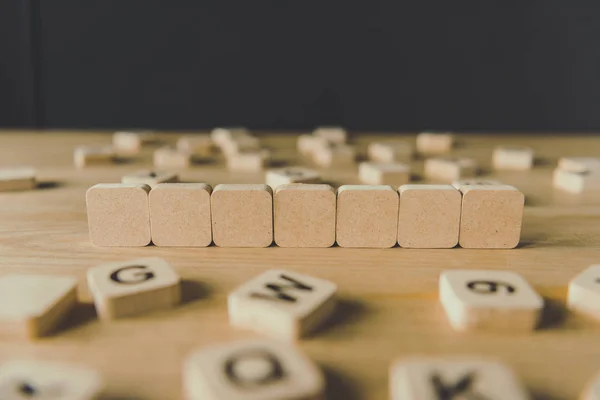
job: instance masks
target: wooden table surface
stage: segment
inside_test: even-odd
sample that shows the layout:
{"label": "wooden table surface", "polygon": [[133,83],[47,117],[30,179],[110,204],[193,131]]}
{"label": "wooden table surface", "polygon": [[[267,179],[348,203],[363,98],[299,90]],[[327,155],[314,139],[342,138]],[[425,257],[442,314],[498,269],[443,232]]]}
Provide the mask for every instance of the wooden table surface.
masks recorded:
{"label": "wooden table surface", "polygon": [[[577,273],[593,263],[600,263],[600,196],[568,194],[552,189],[551,172],[560,156],[600,156],[600,137],[589,135],[461,135],[455,154],[477,157],[489,175],[521,189],[527,197],[521,245],[513,250],[473,250],[456,248],[447,250],[393,249],[295,249],[272,247],[264,249],[194,248],[94,248],[88,239],[84,192],[95,183],[119,182],[123,174],[151,165],[151,148],[130,163],[76,170],[71,160],[75,145],[111,143],[110,134],[99,132],[7,132],[0,133],[0,165],[35,165],[41,185],[34,191],[0,194],[0,275],[13,272],[77,276],[82,303],[55,335],[33,342],[6,340],[0,341],[0,361],[20,357],[81,363],[101,371],[107,382],[106,399],[180,399],[182,359],[194,348],[256,335],[228,327],[226,297],[233,288],[266,269],[285,268],[337,282],[341,303],[333,319],[315,335],[300,342],[299,346],[325,370],[330,399],[388,399],[388,367],[394,358],[416,354],[439,355],[485,355],[503,360],[517,372],[536,399],[575,399],[587,380],[600,369],[600,325],[565,310],[567,282]],[[529,335],[456,334],[449,326],[437,298],[438,276],[442,270],[464,268],[519,271],[545,298],[546,306],[540,329]],[[102,263],[148,256],[164,257],[184,278],[184,303],[175,309],[107,323],[98,322],[85,281],[86,268]],[[491,148],[499,144],[532,146],[540,160],[532,171],[490,173]],[[220,158],[213,163],[195,166],[181,173],[182,180],[217,183],[264,183],[264,174],[227,173]],[[279,162],[296,163],[295,135],[259,134]],[[336,185],[358,183],[356,170],[323,170],[324,179]],[[365,144],[379,137],[372,135],[353,138],[364,154]],[[422,170],[422,159],[412,163],[417,176]],[[175,141],[176,135],[165,135],[166,141]],[[406,135],[407,140],[414,142],[414,135]]]}

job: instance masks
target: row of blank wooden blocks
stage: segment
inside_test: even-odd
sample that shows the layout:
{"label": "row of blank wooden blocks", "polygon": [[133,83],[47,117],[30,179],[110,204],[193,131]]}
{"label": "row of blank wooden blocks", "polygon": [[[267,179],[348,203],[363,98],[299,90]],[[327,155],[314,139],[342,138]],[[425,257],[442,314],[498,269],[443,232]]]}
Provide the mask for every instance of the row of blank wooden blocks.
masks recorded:
{"label": "row of blank wooden blocks", "polygon": [[152,189],[144,184],[99,184],[90,188],[86,195],[88,220],[91,243],[98,246],[147,246],[151,241],[158,246],[209,246],[212,242],[219,247],[268,247],[274,242],[281,247],[331,247],[336,242],[340,247],[388,248],[397,245],[409,248],[451,248],[459,244],[466,248],[514,248],[519,242],[522,222],[524,199],[523,193],[508,185],[462,185],[457,188],[450,185],[402,185],[397,192],[391,186],[343,185],[336,192],[331,186],[323,184],[294,184],[278,186],[273,196],[270,186],[259,184],[233,184],[217,185],[213,191],[209,185],[198,183],[166,183],[157,185]]}

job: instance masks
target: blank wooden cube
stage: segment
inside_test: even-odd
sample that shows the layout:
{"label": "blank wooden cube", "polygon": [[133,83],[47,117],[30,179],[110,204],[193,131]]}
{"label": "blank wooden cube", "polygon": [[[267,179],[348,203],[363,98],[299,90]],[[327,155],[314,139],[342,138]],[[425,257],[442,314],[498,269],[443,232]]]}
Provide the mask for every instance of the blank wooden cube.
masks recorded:
{"label": "blank wooden cube", "polygon": [[28,275],[12,274],[0,277],[0,334],[5,337],[35,338],[47,335],[55,329],[67,316],[76,303],[76,292],[77,282],[76,278],[45,275]]}
{"label": "blank wooden cube", "polygon": [[227,142],[238,137],[247,136],[251,136],[250,132],[247,128],[243,127],[217,127],[211,131],[210,137],[215,144],[219,147],[221,147]]}
{"label": "blank wooden cube", "polygon": [[177,149],[181,152],[190,154],[193,156],[205,158],[211,156],[213,147],[213,141],[209,134],[192,134],[190,135],[185,135],[179,138],[177,142]]}
{"label": "blank wooden cube", "polygon": [[157,139],[157,135],[151,131],[118,131],[113,134],[113,147],[120,153],[135,154],[139,152],[143,146],[155,142]]}
{"label": "blank wooden cube", "polygon": [[148,196],[150,189],[149,185],[139,184],[98,184],[88,189],[86,196],[86,201],[90,241],[96,246],[147,246],[150,242],[151,238]]}
{"label": "blank wooden cube", "polygon": [[411,170],[408,165],[397,163],[383,163],[363,162],[359,164],[359,178],[362,183],[374,185],[383,185],[398,186],[406,184],[410,181]]}
{"label": "blank wooden cube", "polygon": [[268,164],[270,160],[270,154],[269,150],[263,149],[258,149],[254,150],[246,150],[232,154],[227,157],[227,167],[230,172],[255,172],[262,171]]}
{"label": "blank wooden cube", "polygon": [[580,193],[592,191],[600,191],[600,171],[592,171],[574,172],[558,168],[553,171],[553,185],[555,188],[574,193]]}
{"label": "blank wooden cube", "polygon": [[497,180],[488,179],[472,178],[468,178],[466,179],[462,179],[452,182],[452,186],[458,190],[465,186],[471,186],[492,185],[502,185],[504,184]]}
{"label": "blank wooden cube", "polygon": [[397,239],[399,198],[397,191],[389,186],[367,185],[344,185],[338,188],[336,231],[336,240],[339,246],[344,247],[385,248],[393,247],[396,243]]}
{"label": "blank wooden cube", "polygon": [[124,262],[113,262],[99,265],[88,269],[87,274],[87,281],[89,289],[92,295],[97,313],[100,319],[108,320],[131,316],[151,311],[172,308],[180,302],[180,277],[165,260],[158,258],[143,258]]}
{"label": "blank wooden cube", "polygon": [[530,400],[530,396],[511,369],[500,362],[485,358],[475,357],[413,357],[398,360],[392,364],[390,371],[390,391],[392,400],[490,400],[495,399]]}
{"label": "blank wooden cube", "polygon": [[11,360],[0,365],[0,398],[6,400],[44,399],[51,400],[97,400],[104,386],[103,380],[99,373],[88,368],[70,364],[43,361],[23,360]]}
{"label": "blank wooden cube", "polygon": [[416,144],[418,152],[422,154],[434,155],[446,153],[451,151],[453,144],[453,134],[449,132],[422,132],[417,135]]}
{"label": "blank wooden cube", "polygon": [[467,177],[474,177],[477,173],[477,165],[474,159],[459,157],[438,157],[436,158],[430,158],[425,161],[424,173],[427,178],[448,181],[453,181]]}
{"label": "blank wooden cube", "polygon": [[543,300],[527,282],[518,274],[508,271],[478,270],[454,270],[443,272],[440,277],[440,300],[452,327],[459,331],[478,331],[524,333],[535,329],[539,321],[543,304]]}
{"label": "blank wooden cube", "polygon": [[21,191],[34,189],[36,186],[35,173],[36,175],[35,169],[28,167],[11,167],[9,168],[0,168],[0,192],[5,191]]}
{"label": "blank wooden cube", "polygon": [[152,241],[157,246],[172,246],[205,247],[211,245],[212,237],[210,198],[212,189],[209,185],[202,183],[167,183],[160,184],[153,188],[149,195],[149,203]]}
{"label": "blank wooden cube", "polygon": [[313,132],[313,135],[317,137],[321,137],[328,141],[328,142],[338,144],[342,144],[346,143],[348,134],[346,130],[342,127],[330,126],[324,126],[316,128]]}
{"label": "blank wooden cube", "polygon": [[492,160],[494,168],[498,170],[527,170],[533,168],[534,158],[534,153],[533,149],[526,147],[512,147],[502,146],[494,149]]}
{"label": "blank wooden cube", "polygon": [[192,157],[190,153],[184,152],[177,149],[171,146],[164,146],[154,151],[153,158],[153,162],[155,167],[160,168],[180,168],[178,169],[187,168],[190,166]]}
{"label": "blank wooden cube", "polygon": [[162,171],[144,170],[140,170],[122,177],[121,183],[128,184],[145,184],[149,186],[153,187],[161,183],[170,183],[177,182],[179,178],[177,173]]}
{"label": "blank wooden cube", "polygon": [[273,205],[272,192],[269,186],[260,184],[220,184],[214,188],[211,198],[211,204],[213,239],[215,245],[222,247],[269,247],[273,240]]}
{"label": "blank wooden cube", "polygon": [[108,165],[113,163],[116,157],[116,153],[113,147],[109,146],[79,146],[74,149],[74,165],[78,168],[83,168],[89,166]]}
{"label": "blank wooden cube", "polygon": [[296,167],[288,167],[268,170],[266,173],[266,184],[274,189],[281,185],[296,183],[315,183],[320,181],[321,177],[318,171],[302,167],[294,166]]}
{"label": "blank wooden cube", "polygon": [[315,163],[322,167],[335,168],[354,166],[356,155],[354,147],[343,144],[330,144],[324,147],[319,147],[314,150],[313,159]]}
{"label": "blank wooden cube", "polygon": [[413,156],[413,146],[408,142],[401,140],[388,140],[384,141],[373,142],[368,145],[368,156],[371,161],[382,163],[406,163],[410,162]]}
{"label": "blank wooden cube", "polygon": [[569,309],[592,317],[596,319],[600,319],[600,265],[592,265],[572,279],[569,284],[567,304]]}
{"label": "blank wooden cube", "polygon": [[517,246],[520,240],[524,205],[524,194],[512,186],[504,185],[481,185],[479,186],[465,186],[460,189],[463,195],[459,239],[460,246],[464,248],[513,248]]}
{"label": "blank wooden cube", "polygon": [[565,171],[581,173],[588,172],[600,172],[600,157],[562,157],[559,161],[558,168]]}
{"label": "blank wooden cube", "polygon": [[331,247],[335,244],[336,222],[336,192],[330,185],[322,184],[290,184],[277,187],[274,196],[274,239],[276,244],[281,247]]}
{"label": "blank wooden cube", "polygon": [[458,244],[462,197],[460,192],[450,185],[404,185],[399,188],[400,196],[398,231],[398,242],[401,247],[408,248],[452,248]]}
{"label": "blank wooden cube", "polygon": [[230,324],[235,327],[249,329],[283,340],[292,341],[305,336],[312,332],[326,320],[335,310],[337,286],[332,282],[293,272],[280,270],[270,270],[245,283],[228,295],[228,308]]}
{"label": "blank wooden cube", "polygon": [[183,390],[186,400],[323,400],[325,396],[325,380],[323,374],[313,362],[296,348],[274,340],[255,338],[203,348],[195,351],[187,357],[183,369]]}

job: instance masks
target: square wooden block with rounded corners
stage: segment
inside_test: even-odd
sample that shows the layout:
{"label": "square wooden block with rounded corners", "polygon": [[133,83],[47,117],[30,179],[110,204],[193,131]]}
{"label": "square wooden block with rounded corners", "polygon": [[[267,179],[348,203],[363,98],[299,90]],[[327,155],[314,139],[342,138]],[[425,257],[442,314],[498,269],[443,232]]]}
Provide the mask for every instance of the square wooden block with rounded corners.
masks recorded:
{"label": "square wooden block with rounded corners", "polygon": [[479,331],[513,333],[526,333],[535,329],[539,321],[544,302],[541,296],[519,274],[509,271],[475,270],[455,270],[443,272],[440,276],[439,287],[441,303],[453,328],[459,331]]}
{"label": "square wooden block with rounded corners", "polygon": [[411,169],[409,165],[398,163],[388,163],[366,162],[359,163],[359,178],[362,183],[372,185],[388,185],[397,187],[408,183],[411,177]]}
{"label": "square wooden block with rounded corners", "polygon": [[367,151],[369,160],[379,163],[408,163],[412,160],[414,152],[412,144],[404,140],[387,140],[385,141],[380,141],[372,142],[368,145],[368,149]]}
{"label": "square wooden block with rounded corners", "polygon": [[462,197],[460,192],[450,185],[404,185],[399,187],[400,199],[398,229],[398,242],[401,247],[410,248],[454,248],[458,243]]}
{"label": "square wooden block with rounded corners", "polygon": [[322,147],[316,147],[313,152],[313,161],[318,165],[325,168],[334,168],[349,167],[355,165],[356,151],[354,147],[346,144],[329,143]]}
{"label": "square wooden block with rounded corners", "polygon": [[100,319],[107,320],[131,316],[145,312],[170,308],[174,306],[180,302],[180,278],[176,271],[164,260],[160,258],[144,258],[126,261],[106,263],[87,269],[87,284],[94,300],[97,313]]}
{"label": "square wooden block with rounded corners", "polygon": [[454,141],[454,135],[449,132],[420,132],[416,138],[416,143],[417,151],[421,154],[431,154],[431,155],[447,153],[451,151]]}
{"label": "square wooden block with rounded corners", "polygon": [[399,197],[397,191],[390,186],[380,185],[343,185],[338,188],[336,231],[336,241],[340,247],[371,248],[391,248],[397,243]]}
{"label": "square wooden block with rounded corners", "polygon": [[212,241],[211,210],[210,201],[212,189],[209,185],[202,183],[164,183],[158,185],[151,190],[149,197],[149,202],[152,242],[157,246],[190,247],[205,247],[210,245]]}
{"label": "square wooden block with rounded corners", "polygon": [[179,138],[177,142],[177,149],[184,153],[190,154],[196,157],[207,157],[211,156],[213,147],[213,141],[210,134],[191,134],[189,135],[184,135]]}
{"label": "square wooden block with rounded corners", "polygon": [[424,171],[425,176],[429,179],[451,182],[466,177],[473,177],[477,175],[477,163],[474,159],[466,157],[452,157],[447,156],[443,157],[429,158],[425,160]]}
{"label": "square wooden block with rounded corners", "polygon": [[553,173],[553,186],[558,189],[577,194],[588,192],[600,192],[600,171],[589,170],[577,172],[556,168]]}
{"label": "square wooden block with rounded corners", "polygon": [[294,272],[281,270],[269,270],[243,284],[228,295],[228,305],[229,319],[232,326],[249,329],[287,341],[293,341],[309,334],[321,325],[335,311],[337,286],[329,281]]}
{"label": "square wooden block with rounded corners", "polygon": [[596,319],[600,319],[600,265],[592,265],[578,274],[569,282],[567,302],[568,308],[573,311],[581,313]]}
{"label": "square wooden block with rounded corners", "polygon": [[521,233],[524,205],[524,194],[512,186],[504,185],[479,185],[475,186],[461,186],[460,190],[463,194],[459,240],[460,246],[464,248],[494,248],[501,249],[514,248],[519,244]]}
{"label": "square wooden block with rounded corners", "polygon": [[467,356],[453,357],[412,356],[396,360],[391,366],[389,382],[392,400],[490,400],[494,399],[517,400],[531,400],[529,394],[516,375],[509,367],[498,361],[482,357]]}
{"label": "square wooden block with rounded corners", "polygon": [[331,247],[335,244],[336,218],[336,192],[330,185],[322,184],[291,184],[278,186],[274,195],[274,239],[276,244],[281,247]]}
{"label": "square wooden block with rounded corners", "polygon": [[90,240],[95,246],[104,247],[126,247],[145,246],[149,244],[151,240],[149,205],[148,199],[151,188],[144,184],[97,184],[88,189],[86,193],[86,203]]}
{"label": "square wooden block with rounded corners", "polygon": [[7,400],[46,399],[51,400],[97,400],[104,387],[104,382],[99,373],[86,367],[73,364],[68,364],[60,362],[55,362],[20,359],[3,362],[0,366],[0,399]]}
{"label": "square wooden block with rounded corners", "polygon": [[269,247],[273,241],[273,197],[271,188],[263,184],[220,184],[214,188],[211,198],[211,205],[213,240],[216,246],[225,247]]}
{"label": "square wooden block with rounded corners", "polygon": [[76,296],[77,280],[73,277],[45,275],[29,275],[11,274],[0,277],[0,335],[6,337],[37,338],[51,333],[67,316],[76,303]]}
{"label": "square wooden block with rounded corners", "polygon": [[183,368],[183,390],[185,398],[191,400],[324,400],[325,379],[318,366],[297,348],[271,339],[256,338],[241,340],[199,349],[193,352],[186,358]]}
{"label": "square wooden block with rounded corners", "polygon": [[175,147],[171,146],[163,146],[163,147],[156,149],[153,154],[153,163],[156,168],[175,169],[184,169],[189,167],[192,160],[192,156],[189,152],[181,151]]}
{"label": "square wooden block with rounded corners", "polygon": [[522,147],[510,146],[497,146],[494,150],[492,158],[494,169],[501,170],[527,170],[532,168],[534,163],[534,152],[532,148],[521,146]]}
{"label": "square wooden block with rounded corners", "polygon": [[227,156],[227,170],[234,172],[242,172],[246,173],[262,171],[269,162],[270,158],[270,154],[269,150],[256,148],[258,149],[244,150],[240,152],[235,152]]}
{"label": "square wooden block with rounded corners", "polygon": [[7,191],[15,191],[30,190],[36,188],[36,172],[34,168],[30,167],[24,167],[21,166],[17,167],[4,167],[0,168],[0,192]]}
{"label": "square wooden block with rounded corners", "polygon": [[113,133],[113,145],[119,154],[136,154],[146,145],[156,142],[158,137],[154,131],[118,131]]}

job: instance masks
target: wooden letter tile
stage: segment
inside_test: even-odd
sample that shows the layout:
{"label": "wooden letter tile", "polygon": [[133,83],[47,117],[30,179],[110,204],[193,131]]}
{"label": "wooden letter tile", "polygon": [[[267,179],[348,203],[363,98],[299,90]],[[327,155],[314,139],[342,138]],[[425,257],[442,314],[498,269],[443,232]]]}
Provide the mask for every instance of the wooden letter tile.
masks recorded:
{"label": "wooden letter tile", "polygon": [[423,132],[419,134],[418,133],[416,142],[417,150],[420,154],[436,155],[450,152],[453,145],[453,135],[449,132],[442,132],[438,133],[434,132]]}
{"label": "wooden letter tile", "polygon": [[325,147],[329,142],[322,137],[318,137],[313,135],[300,135],[297,140],[297,149],[299,153],[305,156],[312,156],[314,152],[317,148]]}
{"label": "wooden letter tile", "polygon": [[440,276],[440,300],[453,328],[459,331],[480,331],[522,333],[532,331],[537,325],[543,305],[543,300],[527,282],[518,274],[508,271],[476,270],[455,270],[443,272]]}
{"label": "wooden letter tile", "polygon": [[365,185],[342,185],[338,190],[336,233],[336,239],[339,246],[344,247],[385,248],[393,247],[397,241],[399,197],[397,191],[389,186]]}
{"label": "wooden letter tile", "polygon": [[130,316],[156,310],[171,308],[180,302],[180,277],[165,260],[158,258],[144,258],[123,262],[115,262],[103,264],[88,269],[87,274],[88,286],[94,300],[97,313],[100,319],[107,320]]}
{"label": "wooden letter tile", "polygon": [[213,141],[209,134],[196,134],[192,135],[185,135],[179,138],[177,142],[177,148],[180,152],[190,154],[197,157],[203,158],[210,157],[212,153],[213,145]]}
{"label": "wooden letter tile", "polygon": [[460,190],[463,194],[459,243],[462,248],[513,248],[517,246],[520,240],[524,203],[524,194],[512,186],[504,185],[479,185],[477,186],[463,186]]}
{"label": "wooden letter tile", "polygon": [[113,163],[116,157],[116,153],[113,147],[109,146],[77,146],[74,151],[74,165],[78,168],[83,168],[88,166],[107,165]]}
{"label": "wooden letter tile", "polygon": [[510,147],[502,146],[494,149],[493,156],[493,165],[496,170],[527,170],[533,168],[534,158],[534,152],[531,148],[525,147]]}
{"label": "wooden letter tile", "polygon": [[0,168],[0,192],[5,191],[21,191],[34,189],[36,185],[35,175],[36,173],[34,169],[30,167],[12,167],[10,168]]}
{"label": "wooden letter tile", "polygon": [[249,329],[272,336],[281,340],[293,341],[307,335],[313,331],[333,313],[336,303],[336,285],[328,281],[293,272],[280,270],[270,270],[245,283],[228,295],[228,303],[229,318],[231,326]]}
{"label": "wooden letter tile", "polygon": [[568,298],[567,302],[569,310],[570,309],[592,317],[596,319],[600,319],[600,265],[592,265],[572,279],[569,284]]}
{"label": "wooden letter tile", "polygon": [[212,189],[209,185],[202,183],[166,183],[157,185],[150,193],[149,200],[152,242],[157,246],[171,246],[204,247],[211,245],[212,237],[210,198]]}
{"label": "wooden letter tile", "polygon": [[347,139],[347,132],[344,128],[340,127],[330,126],[322,126],[324,127],[319,127],[313,131],[313,135],[317,137],[321,137],[328,141],[328,142],[338,144],[342,144],[346,143]]}
{"label": "wooden letter tile", "polygon": [[389,140],[385,141],[371,142],[368,147],[368,154],[369,160],[380,163],[406,163],[410,162],[413,156],[413,146],[408,142],[401,140]]}
{"label": "wooden letter tile", "polygon": [[580,193],[592,191],[600,191],[600,171],[588,170],[576,172],[558,168],[553,171],[553,185],[555,188],[574,193]]}
{"label": "wooden letter tile", "polygon": [[86,201],[90,240],[96,246],[144,246],[149,245],[151,238],[148,196],[150,189],[149,185],[127,184],[98,184],[88,189],[86,196]]}
{"label": "wooden letter tile", "polygon": [[186,359],[183,370],[184,392],[186,400],[324,400],[325,380],[323,374],[313,362],[296,348],[277,341],[265,339],[248,339],[227,344],[208,347],[195,351]]}
{"label": "wooden letter tile", "polygon": [[253,150],[245,150],[233,153],[227,156],[227,167],[230,172],[255,172],[263,170],[270,160],[270,151],[266,149],[257,149]]}
{"label": "wooden letter tile", "polygon": [[498,399],[523,400],[531,400],[529,395],[512,370],[500,362],[484,358],[467,357],[457,358],[410,357],[396,361],[392,366],[390,372],[390,391],[392,400],[494,400]]}
{"label": "wooden letter tile", "polygon": [[45,275],[26,275],[13,274],[0,277],[0,335],[27,338],[36,338],[46,335],[55,329],[61,321],[65,318],[76,303],[76,292],[77,282],[76,278]]}
{"label": "wooden letter tile", "polygon": [[119,154],[137,154],[143,146],[157,141],[157,135],[151,131],[118,131],[113,134],[113,146]]}
{"label": "wooden letter tile", "polygon": [[349,167],[354,165],[356,156],[355,149],[351,145],[330,143],[323,147],[316,147],[313,153],[313,159],[316,164],[322,167],[332,168]]}
{"label": "wooden letter tile", "polygon": [[335,243],[336,197],[335,191],[330,185],[322,184],[291,184],[279,186],[276,190],[274,196],[274,235],[275,243],[281,247],[331,247]]}
{"label": "wooden letter tile", "polygon": [[222,247],[269,247],[273,240],[273,205],[272,192],[269,186],[258,184],[222,184],[215,187],[211,197],[211,210],[212,216],[213,238],[215,245]]}
{"label": "wooden letter tile", "polygon": [[266,173],[266,184],[275,189],[281,185],[296,183],[317,183],[321,179],[319,172],[306,168],[297,166],[295,167],[290,167],[268,170]]}
{"label": "wooden letter tile", "polygon": [[565,171],[582,173],[585,172],[600,172],[600,157],[564,157],[559,160],[558,167],[559,168]]}
{"label": "wooden letter tile", "polygon": [[121,183],[128,184],[145,184],[153,187],[161,183],[170,183],[178,181],[178,174],[170,172],[147,170],[140,170],[122,177]]}
{"label": "wooden letter tile", "polygon": [[462,196],[460,192],[450,185],[404,185],[399,188],[400,196],[398,231],[398,242],[401,247],[410,248],[452,248],[458,244]]}
{"label": "wooden letter tile", "polygon": [[60,363],[24,360],[13,360],[2,364],[0,368],[0,398],[4,400],[24,400],[28,399],[51,400],[91,400],[98,399],[104,385],[102,378],[97,372],[80,366]]}
{"label": "wooden letter tile", "polygon": [[410,181],[410,174],[411,170],[409,166],[401,163],[381,163],[363,162],[359,164],[359,178],[362,183],[373,185],[383,185],[398,186],[406,184]]}
{"label": "wooden letter tile", "polygon": [[243,127],[218,127],[213,129],[210,135],[213,142],[220,148],[222,148],[228,142],[236,138],[247,136],[251,136],[250,132],[247,128]]}
{"label": "wooden letter tile", "polygon": [[426,177],[430,179],[451,182],[466,177],[474,177],[477,173],[477,165],[474,159],[461,157],[438,157],[426,159],[425,163],[424,171]]}
{"label": "wooden letter tile", "polygon": [[190,153],[180,151],[176,148],[169,146],[164,146],[154,151],[153,160],[154,166],[157,168],[167,168],[165,169],[174,168],[181,169],[188,168],[191,163],[191,158],[192,158]]}

